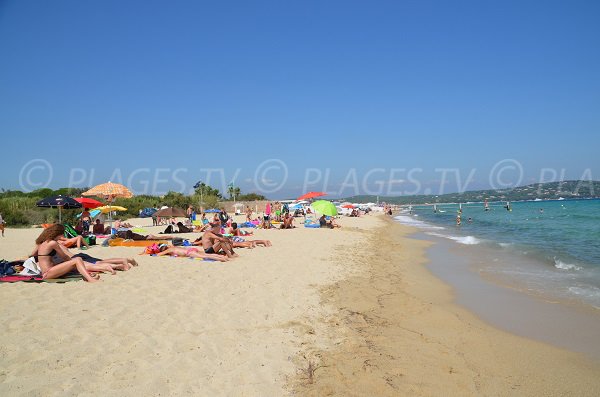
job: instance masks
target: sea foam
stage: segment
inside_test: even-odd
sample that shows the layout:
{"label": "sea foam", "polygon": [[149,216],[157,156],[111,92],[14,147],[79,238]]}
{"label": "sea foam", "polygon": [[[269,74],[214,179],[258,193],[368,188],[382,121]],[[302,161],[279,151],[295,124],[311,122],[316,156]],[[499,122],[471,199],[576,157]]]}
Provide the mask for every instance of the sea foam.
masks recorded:
{"label": "sea foam", "polygon": [[555,267],[558,269],[562,270],[566,270],[568,271],[573,270],[577,271],[582,270],[582,268],[576,265],[563,262],[556,258],[554,258]]}
{"label": "sea foam", "polygon": [[424,234],[433,236],[440,237],[452,240],[457,242],[458,243],[468,245],[475,245],[481,243],[481,240],[480,240],[473,236],[455,236],[432,232],[428,232]]}
{"label": "sea foam", "polygon": [[413,217],[404,215],[399,215],[393,218],[403,224],[416,227],[423,229],[430,230],[444,230],[445,228],[440,226],[436,226],[432,225],[420,220],[414,219]]}

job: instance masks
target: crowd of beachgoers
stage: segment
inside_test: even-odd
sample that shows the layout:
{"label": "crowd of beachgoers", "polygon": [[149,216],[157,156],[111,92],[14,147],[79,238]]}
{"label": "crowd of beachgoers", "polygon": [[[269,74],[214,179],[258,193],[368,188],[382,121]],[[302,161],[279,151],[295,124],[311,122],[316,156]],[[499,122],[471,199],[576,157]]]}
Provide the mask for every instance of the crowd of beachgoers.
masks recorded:
{"label": "crowd of beachgoers", "polygon": [[[239,256],[238,250],[272,246],[271,240],[254,238],[254,229],[266,229],[289,230],[297,227],[337,229],[341,227],[334,216],[314,213],[310,206],[292,209],[285,203],[267,203],[263,212],[257,214],[248,205],[243,213],[238,210],[235,215],[240,221],[245,218],[244,222],[238,222],[223,208],[197,212],[191,204],[187,209],[187,217],[166,217],[152,216],[153,226],[165,226],[165,230],[157,234],[144,234],[144,230],[117,218],[109,224],[102,223],[100,219],[93,220],[88,210],[84,209],[77,224],[73,226],[57,223],[44,225],[28,258],[23,258],[10,262],[4,261],[3,276],[37,277],[42,280],[59,278],[68,275],[78,274],[89,283],[98,281],[101,273],[114,274],[118,271],[126,271],[139,264],[133,257],[98,258],[84,252],[97,242],[106,247],[116,246],[139,247],[137,254],[142,255],[184,257],[209,261],[228,262]],[[344,214],[352,218],[370,213],[371,209],[353,208]]]}

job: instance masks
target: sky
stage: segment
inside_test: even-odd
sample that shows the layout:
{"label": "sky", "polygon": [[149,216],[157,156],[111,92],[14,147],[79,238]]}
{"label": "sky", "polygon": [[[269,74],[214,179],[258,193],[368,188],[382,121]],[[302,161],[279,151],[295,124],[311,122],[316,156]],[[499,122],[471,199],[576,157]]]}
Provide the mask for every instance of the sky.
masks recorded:
{"label": "sky", "polygon": [[444,193],[485,188],[500,188],[563,179],[600,179],[600,1],[255,1],[28,1],[0,0],[0,146],[2,154],[1,189],[32,190],[43,187],[86,187],[112,180],[129,186],[138,194],[163,194],[170,190],[189,193],[198,180],[224,191],[231,181],[244,192],[257,192],[272,198],[293,198],[307,191],[323,191],[334,197],[362,194],[392,195]]}

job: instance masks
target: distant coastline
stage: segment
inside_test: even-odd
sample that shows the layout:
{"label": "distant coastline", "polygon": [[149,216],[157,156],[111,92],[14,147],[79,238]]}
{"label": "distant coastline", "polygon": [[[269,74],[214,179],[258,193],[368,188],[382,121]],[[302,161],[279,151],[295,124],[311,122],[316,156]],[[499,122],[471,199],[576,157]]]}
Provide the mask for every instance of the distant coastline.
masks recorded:
{"label": "distant coastline", "polygon": [[538,183],[515,187],[510,189],[494,190],[493,189],[438,194],[395,196],[385,196],[361,195],[344,198],[345,200],[356,203],[377,202],[385,202],[391,204],[431,204],[460,203],[482,203],[486,200],[490,202],[496,202],[509,201],[513,202],[522,201],[550,201],[562,199],[567,200],[594,199],[600,199],[600,181],[577,180],[557,182]]}

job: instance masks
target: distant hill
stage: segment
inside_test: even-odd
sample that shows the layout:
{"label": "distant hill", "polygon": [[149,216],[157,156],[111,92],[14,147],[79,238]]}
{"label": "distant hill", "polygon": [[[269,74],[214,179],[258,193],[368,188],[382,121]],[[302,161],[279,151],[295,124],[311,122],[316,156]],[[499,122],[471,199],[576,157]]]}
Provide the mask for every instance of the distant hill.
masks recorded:
{"label": "distant hill", "polygon": [[[481,202],[486,199],[491,202],[496,201],[517,201],[541,199],[542,200],[555,200],[560,198],[569,199],[579,199],[600,198],[600,181],[579,181],[570,181],[539,183],[509,189],[497,190],[488,190],[470,191],[462,193],[452,193],[440,195],[418,195],[387,197],[379,196],[379,201],[394,204],[414,204],[437,203]],[[367,195],[360,195],[344,198],[345,201],[360,203],[377,202],[377,196]]]}

